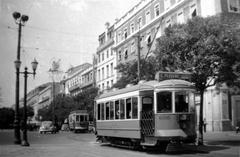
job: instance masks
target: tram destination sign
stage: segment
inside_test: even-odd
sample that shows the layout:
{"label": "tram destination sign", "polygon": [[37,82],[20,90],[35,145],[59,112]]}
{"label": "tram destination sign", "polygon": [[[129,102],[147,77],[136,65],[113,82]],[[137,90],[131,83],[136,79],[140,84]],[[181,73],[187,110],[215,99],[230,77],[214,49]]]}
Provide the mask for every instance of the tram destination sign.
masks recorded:
{"label": "tram destination sign", "polygon": [[169,79],[180,79],[182,80],[191,81],[191,73],[183,72],[166,72],[160,71],[156,73],[155,78],[156,80],[161,81]]}

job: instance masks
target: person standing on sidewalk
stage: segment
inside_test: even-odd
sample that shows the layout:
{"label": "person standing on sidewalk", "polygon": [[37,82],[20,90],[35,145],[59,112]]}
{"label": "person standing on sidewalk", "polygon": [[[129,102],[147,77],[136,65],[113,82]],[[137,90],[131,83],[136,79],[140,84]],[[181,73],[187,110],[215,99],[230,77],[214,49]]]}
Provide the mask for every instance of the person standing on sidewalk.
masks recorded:
{"label": "person standing on sidewalk", "polygon": [[203,119],[203,124],[204,132],[206,132],[206,124],[207,126],[206,118]]}

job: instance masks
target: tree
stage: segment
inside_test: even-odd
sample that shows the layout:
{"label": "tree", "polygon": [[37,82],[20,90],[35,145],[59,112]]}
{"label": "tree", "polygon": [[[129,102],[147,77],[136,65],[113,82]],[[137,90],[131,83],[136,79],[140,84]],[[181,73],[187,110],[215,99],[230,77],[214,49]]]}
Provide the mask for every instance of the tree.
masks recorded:
{"label": "tree", "polygon": [[6,129],[13,128],[14,116],[14,110],[12,108],[8,108],[4,107],[5,108],[0,108],[0,129]]}
{"label": "tree", "polygon": [[217,16],[206,18],[197,17],[190,20],[185,24],[172,26],[165,29],[165,35],[160,38],[157,43],[155,54],[159,69],[170,71],[187,71],[192,73],[192,81],[195,85],[197,90],[200,94],[200,102],[199,125],[199,135],[198,144],[203,145],[203,98],[204,92],[208,87],[218,85],[225,83],[230,86],[234,84],[239,77],[240,61],[240,55],[239,30],[223,20],[227,18],[225,18],[222,14],[221,16]]}
{"label": "tree", "polygon": [[[60,122],[64,122],[64,121],[68,116],[70,112],[76,109],[77,104],[73,99],[72,97],[67,95],[61,94],[60,94],[56,96],[49,106],[46,106],[38,111],[38,115],[41,116],[43,121],[49,120],[50,122],[52,119],[55,114],[58,119],[56,119]],[[54,110],[54,115],[52,108],[53,108],[53,104],[55,106]]]}
{"label": "tree", "polygon": [[[114,88],[123,88],[128,84],[137,84],[138,82],[138,75],[137,68],[138,64],[136,60],[133,61],[119,64],[116,68],[121,75],[121,77],[113,87]],[[152,57],[148,57],[146,60],[142,59],[141,58],[141,63],[140,67],[141,71],[141,79],[144,80],[153,80],[155,76],[156,70],[156,60]]]}
{"label": "tree", "polygon": [[[33,117],[34,115],[34,111],[32,106],[27,106],[27,117]],[[23,116],[24,112],[24,107],[20,107],[22,108],[19,108],[19,116],[22,121],[24,118]]]}
{"label": "tree", "polygon": [[90,119],[93,119],[94,111],[94,100],[98,93],[98,88],[92,87],[91,88],[83,90],[83,91],[78,94],[78,95],[74,97],[74,101],[77,103],[77,108],[75,109],[87,110],[90,116]]}

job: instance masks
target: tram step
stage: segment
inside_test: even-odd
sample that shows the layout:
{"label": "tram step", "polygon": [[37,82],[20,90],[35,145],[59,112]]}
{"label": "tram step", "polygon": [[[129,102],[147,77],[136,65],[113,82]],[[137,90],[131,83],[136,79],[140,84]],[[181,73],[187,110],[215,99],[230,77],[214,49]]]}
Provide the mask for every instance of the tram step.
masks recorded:
{"label": "tram step", "polygon": [[173,152],[180,151],[181,150],[182,152],[183,148],[182,144],[178,143],[169,143],[166,149],[166,152]]}
{"label": "tram step", "polygon": [[157,139],[153,137],[145,137],[144,140],[144,142],[141,142],[141,145],[144,146],[155,146],[157,143]]}

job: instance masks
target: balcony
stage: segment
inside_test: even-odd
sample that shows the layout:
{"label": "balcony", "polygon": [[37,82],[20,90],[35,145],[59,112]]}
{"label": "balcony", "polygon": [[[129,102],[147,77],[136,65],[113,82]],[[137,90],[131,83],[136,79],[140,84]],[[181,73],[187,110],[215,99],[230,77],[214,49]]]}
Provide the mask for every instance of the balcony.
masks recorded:
{"label": "balcony", "polygon": [[71,86],[69,89],[70,92],[79,88],[79,84],[78,84]]}

